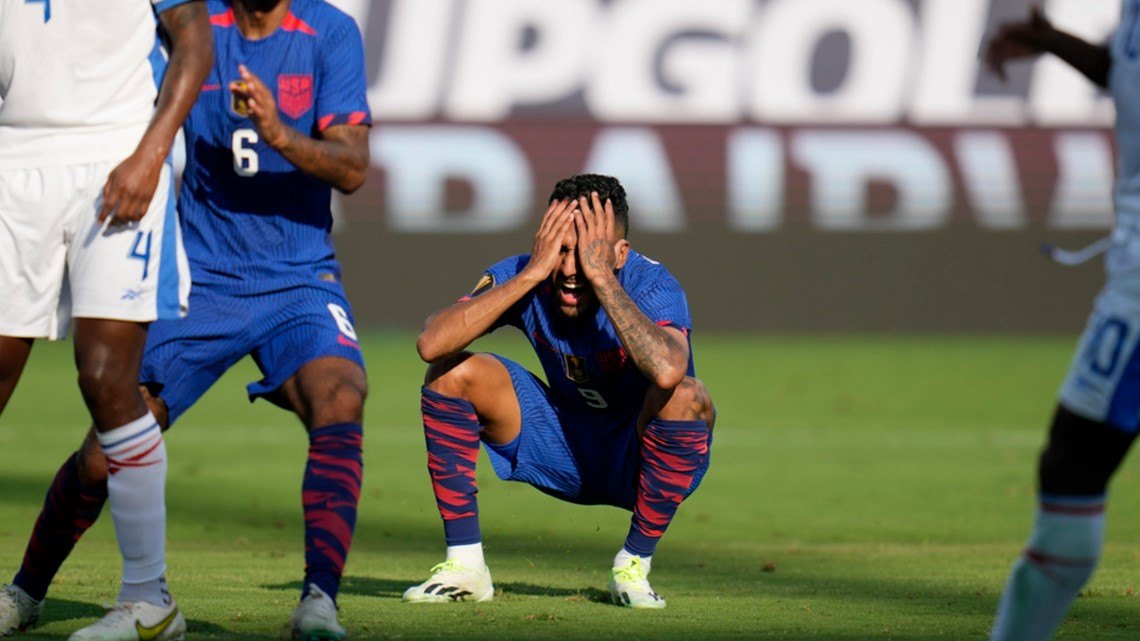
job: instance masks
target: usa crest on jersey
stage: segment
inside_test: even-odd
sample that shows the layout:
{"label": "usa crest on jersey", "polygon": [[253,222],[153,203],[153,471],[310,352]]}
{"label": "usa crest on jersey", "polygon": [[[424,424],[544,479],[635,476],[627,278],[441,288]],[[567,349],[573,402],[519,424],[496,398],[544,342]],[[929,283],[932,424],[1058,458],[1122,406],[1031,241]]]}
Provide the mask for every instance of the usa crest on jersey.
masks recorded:
{"label": "usa crest on jersey", "polygon": [[278,100],[280,110],[293,119],[298,119],[313,107],[313,76],[306,74],[280,74],[278,78]]}

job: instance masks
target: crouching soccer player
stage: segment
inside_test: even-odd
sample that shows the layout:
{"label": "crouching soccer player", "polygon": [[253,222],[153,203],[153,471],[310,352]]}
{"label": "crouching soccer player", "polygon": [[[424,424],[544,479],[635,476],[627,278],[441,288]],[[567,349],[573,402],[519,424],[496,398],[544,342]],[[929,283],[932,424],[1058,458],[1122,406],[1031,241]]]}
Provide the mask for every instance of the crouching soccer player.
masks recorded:
{"label": "crouching soccer player", "polygon": [[[363,183],[369,160],[367,135],[370,117],[365,98],[362,39],[352,18],[320,0],[207,0],[216,48],[215,64],[185,124],[187,160],[179,202],[183,234],[194,284],[187,319],[154,322],[148,336],[141,375],[149,405],[164,428],[177,420],[236,362],[250,354],[265,378],[249,386],[250,398],[263,397],[298,415],[309,434],[308,460],[301,489],[305,524],[305,579],[291,621],[295,639],[338,639],[344,636],[335,602],[356,519],[362,472],[362,418],[367,385],[363,359],[339,277],[340,267],[329,241],[331,188],[352,192]],[[0,636],[35,623],[51,580],[79,538],[96,519],[107,497],[107,464],[92,436],[59,470],[36,523],[19,574],[0,593]],[[83,638],[103,641],[148,639],[128,617],[117,633]],[[185,624],[167,627],[158,640],[181,639]]]}
{"label": "crouching soccer player", "polygon": [[[421,398],[430,475],[447,542],[447,560],[433,568],[431,578],[403,593],[405,602],[487,601],[493,597],[492,579],[484,561],[476,500],[475,463],[482,440],[496,473],[502,479],[526,482],[551,495],[577,504],[606,504],[633,510],[631,525],[624,544],[613,561],[610,588],[615,603],[635,608],[664,608],[665,601],[647,581],[653,553],[682,500],[696,489],[707,469],[715,410],[706,388],[695,376],[689,338],[691,322],[685,295],[677,280],[660,264],[634,252],[626,238],[629,225],[625,192],[618,180],[608,176],[580,175],[557,183],[535,238],[532,254],[508,257],[488,269],[471,294],[428,318],[416,345],[420,355],[429,365]],[[525,332],[542,365],[548,385],[518,364],[497,355],[464,351],[476,338],[508,324]]]}

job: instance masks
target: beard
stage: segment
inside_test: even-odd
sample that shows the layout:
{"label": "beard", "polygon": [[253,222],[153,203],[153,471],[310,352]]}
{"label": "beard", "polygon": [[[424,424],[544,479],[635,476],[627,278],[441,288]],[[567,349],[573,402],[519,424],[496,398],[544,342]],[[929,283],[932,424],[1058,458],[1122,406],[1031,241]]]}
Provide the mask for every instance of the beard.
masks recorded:
{"label": "beard", "polygon": [[285,0],[237,0],[248,12],[255,13],[267,13],[271,11]]}

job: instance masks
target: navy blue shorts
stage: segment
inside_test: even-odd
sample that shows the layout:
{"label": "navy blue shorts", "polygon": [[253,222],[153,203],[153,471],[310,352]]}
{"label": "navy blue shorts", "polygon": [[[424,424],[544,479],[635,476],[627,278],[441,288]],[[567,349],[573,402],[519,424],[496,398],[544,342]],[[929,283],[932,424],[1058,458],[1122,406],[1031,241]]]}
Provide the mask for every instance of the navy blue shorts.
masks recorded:
{"label": "navy blue shorts", "polygon": [[276,390],[305,364],[318,358],[329,356],[341,357],[365,367],[353,324],[350,307],[339,283],[318,282],[257,295],[231,295],[195,285],[191,292],[189,313],[185,319],[156,321],[150,325],[141,374],[142,383],[160,387],[159,395],[168,406],[170,425],[197,401],[230,367],[247,355],[251,355],[264,378],[247,386],[250,401]]}
{"label": "navy blue shorts", "polygon": [[[636,428],[638,414],[626,416],[572,414],[559,405],[543,382],[518,363],[495,355],[508,370],[521,408],[522,424],[514,457],[504,456],[505,447],[487,447],[488,456],[499,479],[525,482],[546,493],[576,504],[605,504],[632,510],[636,502],[640,463],[640,447]],[[707,456],[697,471],[686,496],[696,490],[708,469],[709,461]]]}

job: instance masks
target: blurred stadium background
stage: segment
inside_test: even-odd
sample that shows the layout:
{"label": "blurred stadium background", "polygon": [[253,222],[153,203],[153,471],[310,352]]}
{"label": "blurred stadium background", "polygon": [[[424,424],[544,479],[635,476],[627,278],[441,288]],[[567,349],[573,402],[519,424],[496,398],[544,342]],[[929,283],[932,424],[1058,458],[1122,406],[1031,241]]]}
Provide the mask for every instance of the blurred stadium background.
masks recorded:
{"label": "blurred stadium background", "polygon": [[[860,332],[1076,332],[1102,276],[1097,263],[1067,270],[1042,259],[1037,247],[1044,241],[1078,247],[1104,234],[1111,222],[1112,105],[1082,78],[1054,59],[1014,66],[1004,85],[981,67],[977,54],[985,33],[1000,21],[1026,16],[1030,0],[399,0],[332,0],[356,17],[366,41],[370,101],[377,123],[371,135],[373,174],[361,192],[340,201],[336,241],[359,322],[363,327],[416,328],[429,311],[466,292],[486,265],[507,254],[529,251],[532,235],[554,180],[589,170],[617,175],[630,191],[633,246],[670,266],[688,290],[698,331]],[[1087,38],[1104,39],[1120,16],[1117,0],[1050,0],[1042,4],[1055,23]]]}

